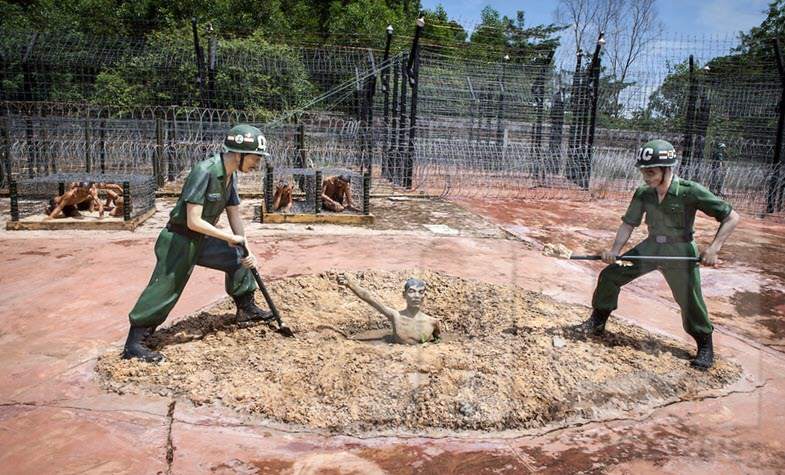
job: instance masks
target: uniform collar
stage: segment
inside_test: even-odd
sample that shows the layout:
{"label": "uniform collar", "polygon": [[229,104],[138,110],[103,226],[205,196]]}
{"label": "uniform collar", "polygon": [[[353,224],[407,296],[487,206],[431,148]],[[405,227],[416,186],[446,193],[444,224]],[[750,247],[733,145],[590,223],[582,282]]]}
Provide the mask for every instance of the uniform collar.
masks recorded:
{"label": "uniform collar", "polygon": [[220,163],[220,167],[216,167],[216,178],[222,179],[225,178],[226,174],[226,170],[222,153],[217,153],[218,160]]}
{"label": "uniform collar", "polygon": [[667,194],[675,196],[679,196],[680,186],[680,181],[678,177],[674,175],[672,179],[672,181],[667,192]]}

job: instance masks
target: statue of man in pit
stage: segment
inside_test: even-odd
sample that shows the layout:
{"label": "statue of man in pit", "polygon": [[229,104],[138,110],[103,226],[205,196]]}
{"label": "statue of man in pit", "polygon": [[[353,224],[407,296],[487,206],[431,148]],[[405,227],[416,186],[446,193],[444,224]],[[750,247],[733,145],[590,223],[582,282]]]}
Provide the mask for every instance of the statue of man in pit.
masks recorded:
{"label": "statue of man in pit", "polygon": [[438,341],[441,335],[439,323],[437,319],[429,316],[420,310],[426,296],[426,283],[420,279],[411,278],[406,281],[403,292],[406,303],[406,308],[399,311],[385,305],[375,296],[365,289],[359,286],[355,280],[346,274],[341,274],[338,278],[338,283],[347,287],[359,297],[385,316],[390,322],[392,326],[392,339],[394,343],[413,345],[433,341]]}

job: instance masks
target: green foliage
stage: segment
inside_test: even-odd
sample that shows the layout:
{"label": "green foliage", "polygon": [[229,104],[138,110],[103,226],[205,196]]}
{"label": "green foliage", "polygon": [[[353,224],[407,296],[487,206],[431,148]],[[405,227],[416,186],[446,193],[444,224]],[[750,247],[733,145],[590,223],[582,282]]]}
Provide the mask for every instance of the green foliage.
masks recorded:
{"label": "green foliage", "polygon": [[[296,52],[290,48],[282,45],[271,45],[263,39],[261,32],[248,37],[221,41],[218,50],[219,67],[216,76],[216,95],[211,106],[218,108],[261,111],[293,107],[312,95],[314,91],[308,80],[307,73]],[[152,33],[148,39],[146,53],[126,58],[114,67],[101,72],[96,79],[96,91],[92,101],[101,104],[110,104],[126,107],[145,105],[169,105],[198,106],[200,99],[191,33],[186,29]]]}

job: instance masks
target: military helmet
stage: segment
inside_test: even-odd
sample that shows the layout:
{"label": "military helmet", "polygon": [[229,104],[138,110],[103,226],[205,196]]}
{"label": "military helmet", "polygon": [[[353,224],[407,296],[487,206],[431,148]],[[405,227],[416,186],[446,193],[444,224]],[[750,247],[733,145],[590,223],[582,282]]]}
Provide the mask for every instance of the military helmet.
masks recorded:
{"label": "military helmet", "polygon": [[267,153],[267,143],[265,138],[259,129],[247,124],[240,124],[231,128],[224,140],[223,147],[223,152],[234,152],[242,154],[248,153],[269,157],[269,153]]}
{"label": "military helmet", "polygon": [[645,143],[640,149],[638,154],[636,166],[639,168],[664,167],[674,167],[677,162],[676,153],[672,144],[664,140],[652,140]]}

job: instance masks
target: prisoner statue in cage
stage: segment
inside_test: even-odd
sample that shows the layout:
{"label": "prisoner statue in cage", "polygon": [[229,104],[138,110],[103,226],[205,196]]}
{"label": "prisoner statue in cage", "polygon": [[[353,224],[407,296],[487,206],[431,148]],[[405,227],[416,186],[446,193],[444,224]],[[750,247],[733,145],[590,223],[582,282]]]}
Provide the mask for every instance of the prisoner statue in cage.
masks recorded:
{"label": "prisoner statue in cage", "polygon": [[[251,270],[256,264],[256,257],[249,251],[248,257],[242,258],[240,248],[245,242],[245,232],[239,208],[240,201],[237,188],[237,171],[245,173],[253,172],[268,154],[266,141],[260,130],[249,125],[237,125],[230,130],[224,141],[222,151],[194,165],[183,186],[182,193],[170,214],[169,222],[161,232],[155,245],[157,262],[151,278],[129,315],[130,327],[123,354],[123,358],[136,358],[150,362],[162,361],[163,357],[145,346],[144,339],[163,323],[181,295],[195,264],[225,272],[225,290],[233,299],[237,308],[235,320],[240,325],[272,319],[272,314],[257,307],[253,296],[257,286]],[[216,227],[216,223],[225,210],[232,232]]]}
{"label": "prisoner statue in cage", "polygon": [[347,210],[360,212],[361,210],[354,205],[351,189],[351,176],[348,174],[329,177],[323,181],[321,195],[323,208],[335,212],[340,212]]}
{"label": "prisoner statue in cage", "polygon": [[275,190],[273,200],[273,211],[281,211],[285,213],[290,213],[293,206],[293,183],[284,178],[278,180],[275,186]]}
{"label": "prisoner statue in cage", "polygon": [[[593,310],[588,320],[573,328],[580,334],[603,335],[608,318],[617,307],[621,287],[643,275],[658,269],[663,275],[681,311],[683,329],[697,342],[697,355],[691,362],[691,366],[704,370],[712,367],[714,359],[712,336],[713,329],[702,294],[698,257],[698,247],[694,239],[694,223],[696,211],[699,210],[721,223],[712,243],[699,254],[702,265],[714,266],[717,262],[717,255],[726,240],[735,228],[740,218],[730,205],[697,183],[677,177],[672,173],[677,162],[675,149],[668,141],[652,140],[642,146],[636,161],[645,183],[635,191],[610,250],[602,252],[602,260],[609,265],[600,273],[592,301]],[[617,259],[635,227],[640,225],[644,216],[650,235],[622,256],[645,256],[651,260],[634,260],[631,265],[620,265]]]}
{"label": "prisoner statue in cage", "polygon": [[60,217],[81,217],[80,211],[86,211],[93,212],[97,206],[99,217],[103,217],[104,213],[104,206],[99,199],[97,183],[91,182],[74,182],[69,184],[68,189],[61,195],[56,196],[50,199],[49,204],[46,210],[47,215],[45,219],[54,219]]}
{"label": "prisoner statue in cage", "polygon": [[405,283],[403,293],[406,303],[406,308],[399,311],[385,305],[378,298],[362,287],[352,278],[345,274],[339,274],[338,283],[349,288],[356,295],[386,317],[392,326],[391,340],[396,343],[411,345],[440,340],[441,334],[439,321],[421,311],[426,295],[426,283],[420,279],[410,278]]}

